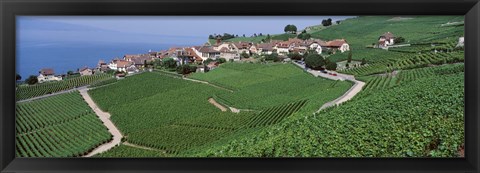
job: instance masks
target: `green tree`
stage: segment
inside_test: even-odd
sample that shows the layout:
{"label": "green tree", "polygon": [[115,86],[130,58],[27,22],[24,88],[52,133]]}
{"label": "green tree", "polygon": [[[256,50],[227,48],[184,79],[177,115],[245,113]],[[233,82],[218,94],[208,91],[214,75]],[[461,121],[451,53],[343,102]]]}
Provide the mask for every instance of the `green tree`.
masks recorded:
{"label": "green tree", "polygon": [[26,79],[26,83],[30,85],[34,85],[34,84],[38,83],[38,78],[36,76],[32,75],[30,76],[28,76],[30,77]]}
{"label": "green tree", "polygon": [[73,75],[75,73],[73,71],[69,70],[67,73],[67,75]]}
{"label": "green tree", "polygon": [[352,59],[352,51],[349,51],[347,62],[350,63],[351,63]]}
{"label": "green tree", "polygon": [[250,56],[248,53],[244,52],[242,52],[240,56],[242,57],[240,58],[249,58]]}
{"label": "green tree", "polygon": [[321,55],[317,54],[309,54],[305,59],[305,63],[307,67],[317,70],[322,70],[325,65],[325,61],[323,57]]}
{"label": "green tree", "polygon": [[214,60],[210,58],[209,58],[203,62],[205,63],[203,64],[207,65],[211,62],[215,61]]}
{"label": "green tree", "polygon": [[293,33],[291,34],[296,33],[297,29],[298,28],[294,25],[289,25],[291,24],[287,25],[286,25],[284,29],[284,32],[287,33]]}
{"label": "green tree", "polygon": [[394,39],[394,43],[401,43],[405,42],[405,39],[402,37],[397,37]]}
{"label": "green tree", "polygon": [[347,64],[345,65],[347,69],[350,67],[349,63],[345,63]]}
{"label": "green tree", "polygon": [[297,38],[304,40],[307,40],[311,38],[311,34],[304,32],[306,33],[302,33],[297,36]]}
{"label": "green tree", "polygon": [[226,61],[226,59],[224,58],[220,58],[216,61],[220,63],[225,63]]}
{"label": "green tree", "polygon": [[329,62],[326,66],[326,69],[329,70],[335,71],[337,67],[337,63],[333,62]]}
{"label": "green tree", "polygon": [[163,67],[168,68],[175,68],[177,65],[176,61],[172,58],[168,57],[169,58],[164,58],[162,61],[162,63]]}
{"label": "green tree", "polygon": [[16,79],[17,81],[22,79],[22,78],[17,72],[16,77]]}
{"label": "green tree", "polygon": [[270,61],[278,61],[279,57],[278,59],[278,54],[277,53],[273,53],[269,55],[265,55],[265,60]]}
{"label": "green tree", "polygon": [[183,75],[189,74],[193,72],[196,72],[197,67],[196,66],[184,64],[185,65],[181,65],[176,68],[176,72],[180,74],[184,74]]}
{"label": "green tree", "polygon": [[287,54],[288,57],[293,60],[300,60],[304,57],[297,52],[293,52],[295,53],[291,53]]}

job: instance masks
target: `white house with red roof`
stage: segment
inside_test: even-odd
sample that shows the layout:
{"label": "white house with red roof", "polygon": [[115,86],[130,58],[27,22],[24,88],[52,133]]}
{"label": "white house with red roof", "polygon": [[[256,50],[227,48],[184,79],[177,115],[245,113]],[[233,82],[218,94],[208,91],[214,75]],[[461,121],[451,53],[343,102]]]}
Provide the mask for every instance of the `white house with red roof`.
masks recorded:
{"label": "white house with red roof", "polygon": [[55,76],[54,70],[50,68],[44,68],[39,71],[39,75],[37,76],[38,82],[39,83],[47,82],[52,81],[61,81],[62,79],[62,77],[60,76]]}

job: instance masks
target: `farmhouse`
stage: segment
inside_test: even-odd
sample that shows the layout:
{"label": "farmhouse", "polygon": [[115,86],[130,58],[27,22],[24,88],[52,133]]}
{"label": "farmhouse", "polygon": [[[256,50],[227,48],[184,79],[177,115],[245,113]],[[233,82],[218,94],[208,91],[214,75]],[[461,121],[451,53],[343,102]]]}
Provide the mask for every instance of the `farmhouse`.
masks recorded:
{"label": "farmhouse", "polygon": [[273,53],[274,48],[275,44],[270,42],[271,43],[261,43],[257,44],[257,54],[266,54],[268,55]]}
{"label": "farmhouse", "polygon": [[109,63],[108,67],[113,70],[124,72],[126,72],[126,68],[134,64],[133,63],[133,62],[128,61],[124,60],[114,59],[116,60],[112,60],[111,63]]}
{"label": "farmhouse", "polygon": [[199,56],[200,56],[203,61],[208,60],[206,59],[210,59],[217,60],[215,59],[220,58],[220,51],[214,49],[213,46],[195,46],[191,48],[193,49],[193,51]]}
{"label": "farmhouse", "polygon": [[93,70],[87,67],[82,67],[84,68],[80,68],[78,72],[79,72],[81,76],[86,76],[91,75],[93,74]]}
{"label": "farmhouse", "polygon": [[51,81],[58,81],[62,80],[62,77],[60,76],[55,76],[54,74],[54,70],[50,68],[44,68],[39,71],[39,75],[37,76],[38,82],[39,83],[41,83]]}
{"label": "farmhouse", "polygon": [[325,46],[326,47],[329,49],[334,50],[334,53],[337,49],[338,50],[342,52],[349,51],[350,49],[349,50],[349,45],[346,41],[345,39],[335,39],[337,40],[328,41]]}
{"label": "farmhouse", "polygon": [[387,32],[385,33],[379,37],[378,42],[378,47],[381,48],[387,47],[394,44],[394,41],[395,37],[391,32]]}

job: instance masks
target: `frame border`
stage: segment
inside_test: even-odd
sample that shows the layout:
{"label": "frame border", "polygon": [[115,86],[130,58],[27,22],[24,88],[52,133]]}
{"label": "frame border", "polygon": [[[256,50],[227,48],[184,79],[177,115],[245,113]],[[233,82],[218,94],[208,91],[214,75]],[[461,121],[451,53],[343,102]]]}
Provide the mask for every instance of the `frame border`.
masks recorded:
{"label": "frame border", "polygon": [[[480,164],[479,122],[479,83],[480,31],[480,3],[476,0],[362,0],[324,0],[320,1],[308,0],[263,0],[259,1],[249,0],[234,0],[227,2],[219,0],[206,0],[201,2],[193,0],[163,0],[159,1],[147,0],[104,0],[100,1],[88,0],[71,0],[67,1],[53,0],[0,0],[0,36],[1,40],[0,53],[0,79],[1,83],[0,88],[0,172],[129,172],[271,172],[385,172],[478,172]],[[311,15],[399,15],[465,15],[465,93],[465,129],[465,158],[437,158],[433,159],[419,158],[281,158],[167,158],[149,159],[145,158],[133,159],[68,158],[64,159],[49,158],[43,159],[35,158],[15,158],[15,117],[15,82],[14,78],[15,68],[15,55],[16,49],[15,16],[20,15],[196,15],[236,15],[241,16],[264,15],[294,16]],[[388,6],[393,8],[381,8],[371,9],[375,7]]]}

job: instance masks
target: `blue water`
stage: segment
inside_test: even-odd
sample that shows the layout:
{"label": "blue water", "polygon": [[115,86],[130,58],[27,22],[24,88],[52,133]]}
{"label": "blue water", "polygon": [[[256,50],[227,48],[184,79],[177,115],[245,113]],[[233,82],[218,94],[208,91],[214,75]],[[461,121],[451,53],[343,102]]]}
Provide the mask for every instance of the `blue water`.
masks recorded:
{"label": "blue water", "polygon": [[126,54],[133,54],[146,53],[150,50],[155,51],[164,50],[174,45],[156,44],[130,43],[85,43],[73,42],[51,43],[37,43],[32,42],[28,43],[21,43],[17,45],[16,70],[25,80],[30,75],[38,75],[38,71],[42,68],[53,68],[56,74],[65,74],[70,70],[75,71],[79,68],[86,66],[91,67],[95,67],[100,59],[103,59],[107,63],[112,59],[116,57],[122,58]]}

